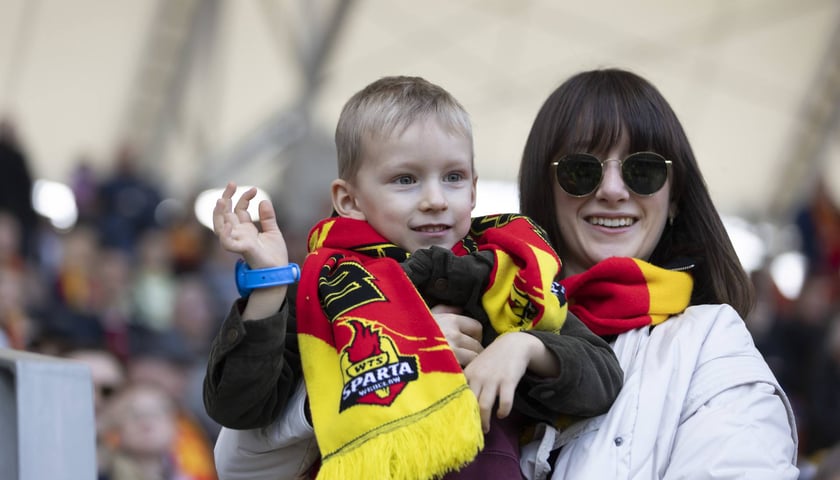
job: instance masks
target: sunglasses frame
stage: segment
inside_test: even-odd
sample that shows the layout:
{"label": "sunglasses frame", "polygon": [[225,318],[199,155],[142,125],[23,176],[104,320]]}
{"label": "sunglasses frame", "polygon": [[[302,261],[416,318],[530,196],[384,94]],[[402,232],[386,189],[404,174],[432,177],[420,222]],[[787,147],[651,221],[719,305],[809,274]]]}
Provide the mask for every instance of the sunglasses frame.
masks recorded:
{"label": "sunglasses frame", "polygon": [[[551,163],[554,173],[554,179],[563,191],[570,196],[578,198],[587,197],[597,191],[603,181],[605,167],[605,163],[613,161],[618,162],[622,181],[628,190],[635,195],[642,197],[650,197],[661,191],[671,174],[672,161],[655,152],[649,151],[641,151],[629,154],[622,159],[610,159],[602,160],[595,155],[584,152],[575,152],[564,155]],[[567,191],[557,178],[557,168],[562,161],[572,155],[585,155],[594,158],[600,163],[601,167],[600,177],[594,188],[590,191],[584,194],[575,194]],[[666,179],[660,187],[653,192],[646,194],[636,192],[627,182],[624,176],[623,166],[625,162],[632,157],[641,154],[652,155],[659,158],[665,163],[666,169]]]}

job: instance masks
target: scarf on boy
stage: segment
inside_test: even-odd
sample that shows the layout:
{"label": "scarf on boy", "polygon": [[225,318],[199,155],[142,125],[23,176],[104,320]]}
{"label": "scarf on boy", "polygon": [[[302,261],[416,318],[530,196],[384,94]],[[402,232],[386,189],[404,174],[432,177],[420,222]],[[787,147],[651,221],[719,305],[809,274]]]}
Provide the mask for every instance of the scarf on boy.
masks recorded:
{"label": "scarf on boy", "polygon": [[569,310],[597,335],[603,336],[619,334],[640,327],[658,325],[686,308],[689,304],[693,287],[693,279],[688,272],[662,268],[638,259],[626,257],[612,257],[604,260],[582,273],[570,276],[560,281],[565,290]]}
{"label": "scarf on boy", "polygon": [[[316,437],[322,456],[318,478],[333,479],[362,478],[380,479],[433,478],[455,470],[472,460],[484,444],[476,398],[467,385],[463,372],[426,304],[399,264],[411,255],[382,237],[363,221],[334,217],[323,220],[310,231],[309,252],[303,267],[297,298],[298,336],[303,370]],[[561,263],[538,227],[520,215],[495,215],[474,219],[470,236],[452,248],[456,256],[489,249],[496,255],[489,281],[481,302],[499,333],[534,328],[559,331],[566,314],[566,306],[553,288]]]}

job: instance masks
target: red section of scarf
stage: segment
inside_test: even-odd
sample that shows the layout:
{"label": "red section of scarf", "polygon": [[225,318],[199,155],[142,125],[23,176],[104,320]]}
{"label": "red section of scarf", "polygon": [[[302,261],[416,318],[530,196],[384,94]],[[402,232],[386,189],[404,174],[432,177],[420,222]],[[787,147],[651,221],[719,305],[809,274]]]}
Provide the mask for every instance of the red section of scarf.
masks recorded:
{"label": "red section of scarf", "polygon": [[[565,288],[570,311],[583,321],[593,332],[601,336],[618,334],[651,324],[651,312],[663,312],[662,305],[652,304],[652,300],[666,295],[673,299],[675,295],[686,299],[671,307],[668,313],[675,314],[682,312],[688,305],[691,291],[686,292],[684,286],[685,282],[668,282],[670,276],[683,276],[687,273],[659,268],[641,260],[625,257],[612,257],[598,263],[583,273],[571,276],[560,282]],[[652,288],[660,289],[652,296]]]}

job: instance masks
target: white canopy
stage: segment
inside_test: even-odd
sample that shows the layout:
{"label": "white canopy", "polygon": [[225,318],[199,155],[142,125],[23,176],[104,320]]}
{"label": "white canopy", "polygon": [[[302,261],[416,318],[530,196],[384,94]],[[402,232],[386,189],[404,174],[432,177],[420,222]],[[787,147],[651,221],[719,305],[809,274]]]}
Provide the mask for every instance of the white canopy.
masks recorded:
{"label": "white canopy", "polygon": [[207,186],[220,186],[231,179],[276,193],[296,211],[318,204],[335,172],[331,135],[341,106],[356,90],[382,75],[418,74],[450,90],[472,114],[480,181],[515,181],[519,159],[529,126],[542,101],[557,84],[579,70],[610,66],[631,69],[653,81],[671,102],[687,130],[716,202],[724,214],[775,220],[784,217],[820,174],[840,185],[840,173],[826,174],[828,166],[840,164],[838,117],[840,95],[840,2],[833,0],[756,0],[681,2],[663,0],[570,2],[554,0],[296,0],[145,0],[1,0],[0,11],[0,109],[12,114],[30,155],[35,176],[63,182],[83,156],[105,173],[110,168],[118,145],[129,138],[140,148],[145,166],[169,195],[187,197]]}

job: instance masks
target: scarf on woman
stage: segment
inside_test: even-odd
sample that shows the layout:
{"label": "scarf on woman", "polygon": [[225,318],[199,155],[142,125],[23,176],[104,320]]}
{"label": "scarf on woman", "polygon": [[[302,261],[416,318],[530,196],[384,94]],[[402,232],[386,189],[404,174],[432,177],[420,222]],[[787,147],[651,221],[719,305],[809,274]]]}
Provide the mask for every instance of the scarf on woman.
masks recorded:
{"label": "scarf on woman", "polygon": [[[303,370],[315,432],[322,458],[318,478],[333,479],[366,478],[375,479],[433,478],[455,470],[472,460],[484,444],[477,402],[454,355],[425,302],[400,265],[410,254],[384,239],[364,221],[335,217],[323,220],[312,229],[297,298],[298,336]],[[494,264],[481,301],[497,332],[539,328],[558,332],[565,318],[566,306],[552,288],[561,264],[542,231],[526,218],[518,215],[496,215],[474,219],[470,236],[452,248],[456,256],[483,250],[494,251]]]}
{"label": "scarf on woman", "polygon": [[582,273],[570,276],[560,281],[565,290],[569,310],[595,333],[601,336],[614,335],[645,326],[654,326],[683,311],[689,304],[693,287],[693,280],[689,272],[664,269],[638,259],[626,257],[612,257],[604,260]]}

